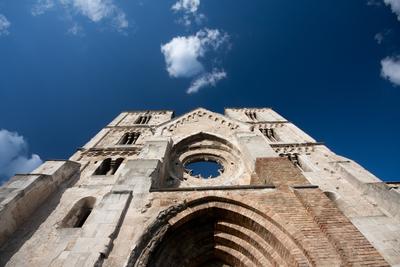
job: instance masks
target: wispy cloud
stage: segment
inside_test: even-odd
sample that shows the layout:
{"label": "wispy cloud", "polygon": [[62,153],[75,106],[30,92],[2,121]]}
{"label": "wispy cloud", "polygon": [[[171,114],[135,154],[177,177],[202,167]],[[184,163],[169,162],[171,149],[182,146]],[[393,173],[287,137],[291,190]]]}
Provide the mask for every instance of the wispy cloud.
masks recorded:
{"label": "wispy cloud", "polygon": [[[125,13],[122,9],[115,5],[113,0],[37,0],[32,8],[31,13],[33,16],[37,16],[41,15],[50,10],[56,7],[59,7],[65,11],[68,16],[72,18],[78,15],[84,16],[94,23],[104,22],[108,22],[111,26],[117,30],[122,32],[129,27],[129,23],[126,17]],[[76,22],[73,23],[76,25]]]}
{"label": "wispy cloud", "polygon": [[222,79],[226,78],[227,74],[224,70],[220,71],[215,69],[210,73],[206,73],[200,76],[196,79],[195,79],[187,90],[187,93],[190,94],[198,92],[201,88],[211,86],[215,87],[217,82]]}
{"label": "wispy cloud", "polygon": [[384,39],[384,35],[382,33],[378,33],[376,34],[375,34],[374,38],[378,44],[381,44],[382,43]]}
{"label": "wispy cloud", "polygon": [[24,138],[15,132],[11,132],[1,128],[0,133],[0,183],[6,179],[12,176],[16,173],[26,173],[32,171],[42,163],[42,161],[39,156],[35,154],[29,155],[28,152],[28,147],[27,143]]}
{"label": "wispy cloud", "polygon": [[396,14],[399,21],[400,19],[400,0],[384,0],[384,3],[389,6],[391,7],[392,12]]}
{"label": "wispy cloud", "polygon": [[368,6],[381,6],[382,4],[381,0],[368,0],[367,3]]}
{"label": "wispy cloud", "polygon": [[34,16],[38,16],[43,14],[47,11],[51,9],[55,6],[54,0],[37,0],[34,4],[31,10],[31,14]]}
{"label": "wispy cloud", "polygon": [[386,79],[393,83],[395,85],[400,85],[400,58],[388,57],[381,61],[381,76]]}
{"label": "wispy cloud", "polygon": [[8,35],[9,34],[9,30],[8,30],[11,25],[11,24],[8,20],[4,15],[0,14],[0,36],[4,35]]}
{"label": "wispy cloud", "polygon": [[387,40],[385,39],[389,39],[387,38],[392,34],[392,30],[390,29],[386,29],[388,30],[385,30],[376,34],[375,34],[374,38],[378,44],[381,44]]}
{"label": "wispy cloud", "polygon": [[181,18],[177,21],[179,22],[186,26],[190,26],[192,23],[192,21],[194,21],[198,24],[199,24],[205,19],[205,15],[198,12],[198,11],[200,4],[200,0],[178,0],[171,8],[174,12],[183,14]]}
{"label": "wispy cloud", "polygon": [[173,10],[177,11],[181,11],[193,13],[197,12],[198,8],[200,4],[200,0],[178,0],[172,7]]}
{"label": "wispy cloud", "polygon": [[67,33],[71,35],[79,36],[83,36],[84,35],[84,31],[82,25],[81,27],[78,23],[74,23],[73,26],[68,29]]}

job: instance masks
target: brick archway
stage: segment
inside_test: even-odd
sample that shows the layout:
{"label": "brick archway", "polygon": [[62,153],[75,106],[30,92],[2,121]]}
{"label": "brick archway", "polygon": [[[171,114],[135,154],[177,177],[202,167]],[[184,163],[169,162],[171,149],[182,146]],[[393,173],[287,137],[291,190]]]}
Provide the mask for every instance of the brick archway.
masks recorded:
{"label": "brick archway", "polygon": [[269,216],[254,208],[234,200],[217,197],[205,197],[172,207],[160,213],[156,221],[149,227],[132,253],[127,266],[255,266],[308,266],[312,265],[304,250],[284,228]]}

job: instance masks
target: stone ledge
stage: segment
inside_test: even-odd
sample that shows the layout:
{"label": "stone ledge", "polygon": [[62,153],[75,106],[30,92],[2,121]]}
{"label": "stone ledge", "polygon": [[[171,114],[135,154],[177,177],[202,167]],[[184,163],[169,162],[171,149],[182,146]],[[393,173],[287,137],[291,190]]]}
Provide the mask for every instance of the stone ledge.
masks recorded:
{"label": "stone ledge", "polygon": [[291,185],[290,187],[294,189],[317,189],[320,187],[317,185]]}
{"label": "stone ledge", "polygon": [[277,188],[273,185],[235,185],[231,186],[213,186],[193,187],[173,188],[166,188],[150,189],[150,192],[170,192],[189,191],[206,191],[227,190],[245,190],[266,189],[273,189]]}
{"label": "stone ledge", "polygon": [[33,212],[57,189],[60,184],[69,179],[79,172],[80,164],[72,161],[47,161],[37,168],[33,174],[20,174],[13,177],[4,185],[0,189],[0,246],[4,243],[15,230],[26,221]]}
{"label": "stone ledge", "polygon": [[271,147],[284,147],[288,146],[293,147],[300,147],[311,146],[324,145],[324,142],[312,142],[294,143],[281,142],[277,142],[275,143],[270,143]]}

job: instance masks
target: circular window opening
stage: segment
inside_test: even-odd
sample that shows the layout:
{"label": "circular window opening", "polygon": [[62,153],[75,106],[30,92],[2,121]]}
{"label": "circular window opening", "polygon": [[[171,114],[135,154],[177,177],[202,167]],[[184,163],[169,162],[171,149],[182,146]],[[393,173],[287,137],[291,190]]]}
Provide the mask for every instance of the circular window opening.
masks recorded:
{"label": "circular window opening", "polygon": [[204,179],[210,179],[215,178],[219,176],[223,173],[223,166],[219,163],[215,161],[199,160],[201,161],[191,162],[184,165],[185,169],[186,172],[192,176]]}

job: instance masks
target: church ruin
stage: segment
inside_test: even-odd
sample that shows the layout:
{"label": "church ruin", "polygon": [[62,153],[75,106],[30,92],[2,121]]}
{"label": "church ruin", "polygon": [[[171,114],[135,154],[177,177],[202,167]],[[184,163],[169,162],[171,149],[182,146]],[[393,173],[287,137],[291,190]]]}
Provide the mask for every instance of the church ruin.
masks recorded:
{"label": "church ruin", "polygon": [[124,111],[67,160],[48,160],[30,174],[17,174],[0,189],[0,266],[190,266],[213,266],[400,266],[400,192],[396,183],[383,182],[353,161],[337,155],[269,108],[228,108],[223,115],[199,108],[176,118],[172,111]]}

